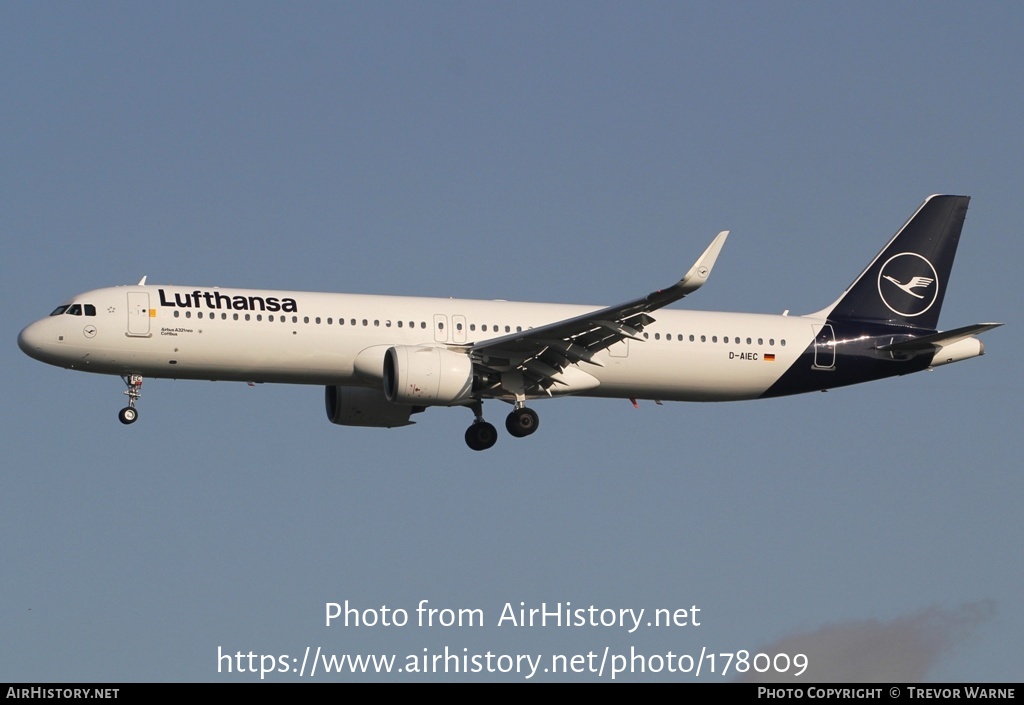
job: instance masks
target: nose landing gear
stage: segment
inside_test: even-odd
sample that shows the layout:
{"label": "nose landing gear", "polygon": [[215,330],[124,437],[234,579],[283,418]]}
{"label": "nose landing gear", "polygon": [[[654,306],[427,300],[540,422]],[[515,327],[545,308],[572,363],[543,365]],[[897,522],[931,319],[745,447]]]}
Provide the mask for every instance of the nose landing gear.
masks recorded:
{"label": "nose landing gear", "polygon": [[122,375],[121,377],[128,389],[123,393],[129,397],[128,406],[120,410],[118,417],[122,424],[128,425],[135,422],[138,417],[138,412],[135,407],[136,403],[141,396],[141,388],[143,381],[142,375]]}

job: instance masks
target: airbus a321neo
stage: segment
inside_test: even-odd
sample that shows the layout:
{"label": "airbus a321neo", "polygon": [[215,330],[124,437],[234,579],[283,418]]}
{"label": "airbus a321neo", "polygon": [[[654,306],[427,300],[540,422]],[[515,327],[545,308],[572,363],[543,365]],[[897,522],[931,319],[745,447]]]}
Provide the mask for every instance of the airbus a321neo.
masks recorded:
{"label": "airbus a321neo", "polygon": [[469,448],[482,451],[495,445],[498,431],[483,418],[483,400],[499,399],[513,404],[504,424],[513,437],[526,437],[538,429],[538,416],[528,401],[569,395],[674,401],[720,401],[757,399],[821,390],[920,371],[984,354],[977,335],[1001,324],[984,323],[938,332],[937,323],[970,198],[939,194],[928,198],[839,298],[823,310],[800,316],[664,309],[704,285],[729,233],[721,231],[677,284],[611,307],[558,304],[152,285],[105,287],[75,296],[20,332],[18,346],[32,358],[69,369],[122,376],[129,404],[119,412],[122,424],[135,422],[143,377],[321,385],[326,389],[326,413],[331,422],[348,426],[395,427],[413,424],[412,416],[432,406],[467,407],[476,418],[464,435]]}

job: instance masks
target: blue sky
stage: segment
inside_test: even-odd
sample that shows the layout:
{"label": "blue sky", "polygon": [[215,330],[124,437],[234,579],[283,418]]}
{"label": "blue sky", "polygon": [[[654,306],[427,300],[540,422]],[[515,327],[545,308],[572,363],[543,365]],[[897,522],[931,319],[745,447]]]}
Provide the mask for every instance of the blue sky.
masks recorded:
{"label": "blue sky", "polygon": [[[1024,94],[1020,68],[1024,9],[1013,3],[461,3],[7,3],[0,7],[2,326],[5,461],[0,484],[0,681],[258,681],[259,675],[218,672],[217,654],[379,653],[583,654],[803,650],[817,679],[1020,681],[1023,644],[1020,383],[1011,361],[1022,331],[1015,285],[1023,257],[1020,235]],[[664,404],[570,399],[536,404],[543,426],[528,441],[503,437],[487,454],[465,449],[466,410],[432,409],[405,430],[351,429],[327,423],[321,388],[146,380],[138,424],[120,425],[121,381],[42,366],[17,350],[16,332],[76,292],[149,278],[149,282],[611,304],[675,281],[721,228],[733,231],[708,285],[680,305],[701,309],[807,313],[832,302],[928,194],[943,192],[973,196],[941,322],[945,329],[987,320],[1008,323],[985,337],[987,356],[923,374],[823,394],[736,404]],[[522,602],[639,609],[701,607],[702,625],[659,629],[497,627],[502,607]],[[458,628],[324,626],[325,602],[414,610],[423,598],[438,608],[479,608],[486,625]],[[471,674],[467,680],[522,679],[523,675]],[[634,679],[690,677],[645,673]]]}

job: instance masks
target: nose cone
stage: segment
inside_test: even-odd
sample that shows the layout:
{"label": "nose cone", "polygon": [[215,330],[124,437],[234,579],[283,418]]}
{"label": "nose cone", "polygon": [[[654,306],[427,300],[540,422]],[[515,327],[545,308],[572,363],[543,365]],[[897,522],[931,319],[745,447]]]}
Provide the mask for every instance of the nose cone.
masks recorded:
{"label": "nose cone", "polygon": [[42,321],[36,321],[25,328],[18,334],[18,345],[24,353],[38,360],[46,361],[44,356],[45,338]]}

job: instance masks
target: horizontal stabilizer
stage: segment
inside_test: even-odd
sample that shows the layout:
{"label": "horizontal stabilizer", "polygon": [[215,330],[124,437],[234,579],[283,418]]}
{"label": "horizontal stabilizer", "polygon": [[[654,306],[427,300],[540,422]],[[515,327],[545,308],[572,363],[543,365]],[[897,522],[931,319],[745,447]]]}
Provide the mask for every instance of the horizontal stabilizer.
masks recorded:
{"label": "horizontal stabilizer", "polygon": [[1003,325],[1002,323],[983,323],[954,329],[949,331],[939,332],[896,343],[880,346],[879,350],[891,352],[913,352],[927,350],[950,345],[959,341],[987,331]]}

